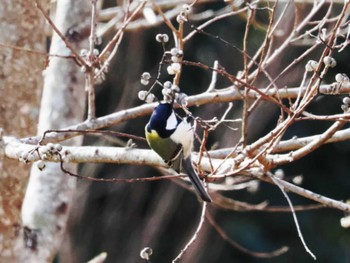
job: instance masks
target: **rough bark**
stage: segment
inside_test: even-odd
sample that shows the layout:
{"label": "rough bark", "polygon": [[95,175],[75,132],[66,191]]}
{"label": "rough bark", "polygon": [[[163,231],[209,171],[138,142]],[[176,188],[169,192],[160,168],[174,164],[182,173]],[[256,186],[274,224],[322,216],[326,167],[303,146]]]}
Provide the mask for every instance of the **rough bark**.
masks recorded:
{"label": "rough bark", "polygon": [[[45,53],[44,19],[38,13],[32,1],[20,0],[2,0],[0,3],[0,79],[0,127],[5,135],[20,137],[35,133],[38,116],[42,82],[42,77],[41,72],[45,67],[46,56],[36,52],[29,52],[25,50],[33,50]],[[29,172],[29,166],[14,160],[0,158],[0,262],[13,262],[13,258],[15,254],[14,247],[16,231],[20,223],[20,209]],[[44,7],[47,0],[41,1]]]}

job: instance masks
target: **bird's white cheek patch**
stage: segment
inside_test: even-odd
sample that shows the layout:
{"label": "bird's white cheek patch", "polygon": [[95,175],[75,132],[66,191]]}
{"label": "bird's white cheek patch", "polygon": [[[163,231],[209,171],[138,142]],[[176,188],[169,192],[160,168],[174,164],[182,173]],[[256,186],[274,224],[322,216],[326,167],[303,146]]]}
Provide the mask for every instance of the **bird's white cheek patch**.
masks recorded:
{"label": "bird's white cheek patch", "polygon": [[167,120],[166,126],[166,130],[171,130],[175,129],[177,125],[177,120],[174,112],[173,110],[171,114]]}

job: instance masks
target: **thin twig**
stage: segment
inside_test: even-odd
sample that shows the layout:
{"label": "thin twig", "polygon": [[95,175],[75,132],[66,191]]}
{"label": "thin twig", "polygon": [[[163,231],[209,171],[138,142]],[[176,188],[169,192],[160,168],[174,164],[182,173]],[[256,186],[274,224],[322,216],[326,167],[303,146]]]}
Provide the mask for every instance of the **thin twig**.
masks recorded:
{"label": "thin twig", "polygon": [[46,53],[48,52],[39,51],[27,48],[21,47],[16,46],[9,44],[0,43],[0,47],[13,49],[14,50],[24,52],[31,54],[39,55],[47,57],[56,57],[66,59],[75,59],[75,56],[69,55],[52,54]]}
{"label": "thin twig", "polygon": [[[237,15],[245,12],[249,8],[245,7],[237,11],[232,11],[228,13],[225,12],[224,14],[220,15],[218,15],[200,25],[198,28],[196,28],[183,39],[184,44],[185,43],[189,40],[197,33],[215,22],[231,16]],[[231,7],[228,8],[231,9]],[[226,12],[226,9],[225,10]]]}
{"label": "thin twig", "polygon": [[199,233],[202,228],[203,225],[205,221],[205,217],[207,205],[207,202],[203,202],[202,205],[202,210],[200,219],[199,223],[195,232],[191,238],[185,246],[174,260],[172,262],[174,263],[179,261],[183,255],[187,250],[196,240]]}
{"label": "thin twig", "polygon": [[[131,20],[128,19],[128,13],[130,12],[125,12],[125,14],[122,28],[121,29],[124,27],[124,29],[123,30],[119,30],[115,36],[116,37],[112,50],[97,73],[95,75],[95,79],[96,79],[104,75],[104,73],[108,70],[108,66],[109,66],[111,61],[115,56],[119,48],[121,42],[124,36],[124,32],[125,28]],[[128,0],[128,4],[126,8],[128,11],[130,7],[130,2]],[[130,15],[132,16],[137,14],[137,12]],[[101,55],[100,58],[103,58]],[[106,49],[103,51],[104,52]]]}
{"label": "thin twig", "polygon": [[278,187],[281,191],[288,203],[292,213],[295,224],[298,234],[299,237],[307,253],[315,260],[316,260],[316,257],[308,247],[303,237],[298,221],[293,205],[289,197],[285,191],[283,186],[279,184],[279,180],[275,180],[275,176],[271,173],[267,173],[267,174],[271,179]]}
{"label": "thin twig", "polygon": [[151,0],[151,3],[153,7],[162,18],[164,22],[169,28],[172,32],[177,32],[177,30],[169,19],[165,16],[163,12],[156,2],[153,0]]}
{"label": "thin twig", "polygon": [[105,60],[105,58],[108,52],[111,52],[118,41],[120,36],[127,26],[131,21],[142,9],[146,4],[148,2],[143,0],[140,3],[134,10],[128,18],[129,19],[126,19],[121,27],[118,31],[114,36],[110,42],[108,43],[99,56],[99,57],[101,60]]}
{"label": "thin twig", "polygon": [[87,116],[88,120],[92,120],[96,118],[95,111],[95,90],[94,83],[95,65],[96,56],[94,51],[95,47],[96,35],[96,29],[97,23],[96,25],[97,12],[96,8],[97,2],[99,0],[91,0],[91,23],[90,27],[89,46],[88,60],[90,65],[89,69],[85,72],[86,76],[86,89],[88,96],[87,102],[88,104],[88,111]]}
{"label": "thin twig", "polygon": [[131,179],[125,178],[98,178],[87,176],[83,176],[72,172],[68,170],[64,167],[64,161],[63,156],[59,153],[57,153],[58,156],[60,160],[60,167],[63,172],[73,177],[83,180],[91,181],[95,182],[114,183],[133,183],[140,182],[157,181],[166,179],[170,179],[170,180],[174,179],[183,178],[187,176],[185,175],[168,175],[160,176],[154,177],[156,176],[141,178],[129,178]]}
{"label": "thin twig", "polygon": [[53,21],[51,19],[49,15],[44,9],[38,1],[36,0],[35,2],[36,6],[41,12],[45,18],[52,28],[65,44],[70,51],[71,51],[74,56],[74,57],[79,63],[81,65],[88,67],[88,66],[85,60],[75,51],[74,47],[70,44],[69,40],[65,37],[55,25]]}
{"label": "thin twig", "polygon": [[217,74],[218,66],[219,64],[217,60],[215,60],[213,65],[213,69],[212,74],[211,81],[206,92],[212,92],[215,88],[217,80],[217,76],[218,72]]}
{"label": "thin twig", "polygon": [[[254,9],[252,8],[248,8],[247,13],[247,19],[243,40],[243,65],[244,69],[243,73],[244,81],[249,84],[248,75],[249,77],[248,66],[248,36],[250,31],[249,31],[254,14]],[[243,106],[242,112],[241,133],[241,138],[240,140],[243,146],[247,145],[246,144],[247,131],[248,115],[248,103],[247,94],[249,90],[245,85],[244,87]]]}

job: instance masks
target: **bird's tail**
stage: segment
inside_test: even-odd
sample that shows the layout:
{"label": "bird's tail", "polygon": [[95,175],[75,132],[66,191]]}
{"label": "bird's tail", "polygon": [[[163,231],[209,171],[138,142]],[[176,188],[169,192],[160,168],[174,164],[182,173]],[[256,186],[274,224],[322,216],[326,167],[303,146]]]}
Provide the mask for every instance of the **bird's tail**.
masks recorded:
{"label": "bird's tail", "polygon": [[194,170],[192,164],[190,156],[189,158],[187,158],[182,161],[182,165],[184,169],[188,175],[194,187],[202,199],[202,200],[207,202],[211,202],[212,200],[208,193],[204,187],[198,175]]}

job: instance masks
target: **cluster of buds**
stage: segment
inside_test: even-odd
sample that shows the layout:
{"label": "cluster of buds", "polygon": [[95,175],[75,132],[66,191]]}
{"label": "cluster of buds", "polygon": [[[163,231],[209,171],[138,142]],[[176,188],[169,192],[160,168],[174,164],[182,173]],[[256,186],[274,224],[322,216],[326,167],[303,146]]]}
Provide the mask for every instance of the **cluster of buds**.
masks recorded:
{"label": "cluster of buds", "polygon": [[62,150],[62,145],[58,144],[48,143],[48,144],[43,146],[38,149],[39,151],[39,156],[42,158],[36,164],[38,169],[41,170],[42,170],[46,167],[45,160],[49,159],[52,156],[56,154],[59,154]]}
{"label": "cluster of buds", "polygon": [[47,159],[49,155],[50,156],[56,154],[62,151],[62,145],[58,144],[48,143],[48,144],[43,146],[39,148],[39,152],[41,156],[41,159]]}
{"label": "cluster of buds", "polygon": [[[187,95],[181,92],[180,93],[180,88],[176,85],[169,81],[166,81],[163,85],[162,93],[163,97],[163,101],[170,102],[174,101],[183,106],[187,106]],[[154,94],[146,90],[140,90],[138,94],[138,98],[143,101],[147,103],[151,103],[155,101],[156,97]]]}
{"label": "cluster of buds", "polygon": [[163,100],[169,102],[174,101],[177,92],[178,93],[180,91],[179,87],[177,85],[173,85],[170,81],[166,81],[163,85],[162,93],[163,97]]}
{"label": "cluster of buds", "polygon": [[187,95],[184,93],[180,92],[180,88],[177,85],[173,84],[169,81],[168,81],[164,83],[162,91],[163,96],[163,100],[169,102],[175,101],[177,103],[183,106],[186,106],[187,104]]}
{"label": "cluster of buds", "polygon": [[183,51],[179,49],[175,48],[172,48],[170,51],[171,59],[172,63],[167,67],[167,71],[169,75],[174,75],[180,73],[181,69],[181,62],[183,58]]}
{"label": "cluster of buds", "polygon": [[182,50],[175,48],[173,48],[170,50],[171,60],[174,63],[178,63],[182,61],[183,57],[183,55],[184,55]]}
{"label": "cluster of buds", "polygon": [[155,96],[152,92],[151,94],[150,92],[145,90],[141,90],[140,92],[139,90],[138,97],[139,99],[146,102],[147,103],[151,103],[155,100]]}
{"label": "cluster of buds", "polygon": [[[154,94],[149,92],[150,91],[142,90],[140,92],[139,90],[138,97],[139,99],[146,102],[147,103],[151,103],[155,100],[155,96]],[[151,78],[151,76],[149,72],[146,72],[142,73],[140,81],[142,85],[148,85]]]}
{"label": "cluster of buds", "polygon": [[[315,72],[319,66],[319,62],[318,62],[314,60],[309,60],[305,66],[305,70],[308,72]],[[336,60],[332,57],[328,56],[325,56],[323,60],[324,66],[330,68],[334,68],[337,64]]]}
{"label": "cluster of buds", "polygon": [[[93,55],[92,56],[92,61],[96,61],[96,60],[100,53],[98,49],[94,49],[92,53],[92,54],[86,49],[81,49],[80,54],[81,57],[89,64],[91,63],[90,59],[90,55]],[[87,71],[87,68],[84,66],[81,67],[81,72],[84,73],[88,72]]]}
{"label": "cluster of buds", "polygon": [[[85,59],[87,60],[90,55],[90,52],[86,49],[82,49],[80,52],[80,56]],[[94,58],[98,57],[99,55],[99,50],[97,49],[93,49],[93,53],[92,54]]]}
{"label": "cluster of buds", "polygon": [[[187,105],[187,95],[180,92],[180,88],[176,85],[169,81],[168,81],[163,84],[162,94],[164,101],[171,102],[175,101],[181,105]],[[165,54],[170,56],[171,64],[167,67],[167,71],[169,75],[176,75],[180,73],[182,68],[181,62],[182,62],[184,54],[182,49],[177,48],[172,48],[171,50],[166,52]],[[187,21],[188,14],[191,12],[191,5],[185,4],[182,8],[180,13],[177,17],[177,21],[179,24]],[[149,91],[141,90],[138,94],[138,98],[143,101],[149,103],[153,102],[156,98],[154,94]],[[169,43],[169,36],[166,34],[156,34],[156,41],[162,44]],[[150,81],[151,77],[150,73],[144,72],[141,76],[140,81],[142,85],[148,85]]]}
{"label": "cluster of buds", "polygon": [[[105,73],[108,72],[108,67],[105,65],[101,71],[101,67],[99,59],[100,51],[97,49],[93,49],[92,54],[86,49],[82,49],[80,52],[80,56],[86,61],[87,65],[90,65],[90,67],[95,66],[93,67],[95,79],[95,83],[98,84],[102,83],[105,79],[106,78]],[[81,70],[82,74],[87,72],[89,67],[88,67],[84,65],[82,67],[81,65]]]}
{"label": "cluster of buds", "polygon": [[39,156],[40,160],[36,163],[37,167],[39,170],[43,170],[45,167],[45,161],[49,160],[52,156],[61,153],[62,149],[63,149],[62,145],[58,144],[49,143],[46,145],[38,147],[35,151],[23,152],[19,153],[18,157],[21,162],[27,163],[32,162],[38,159]]}

